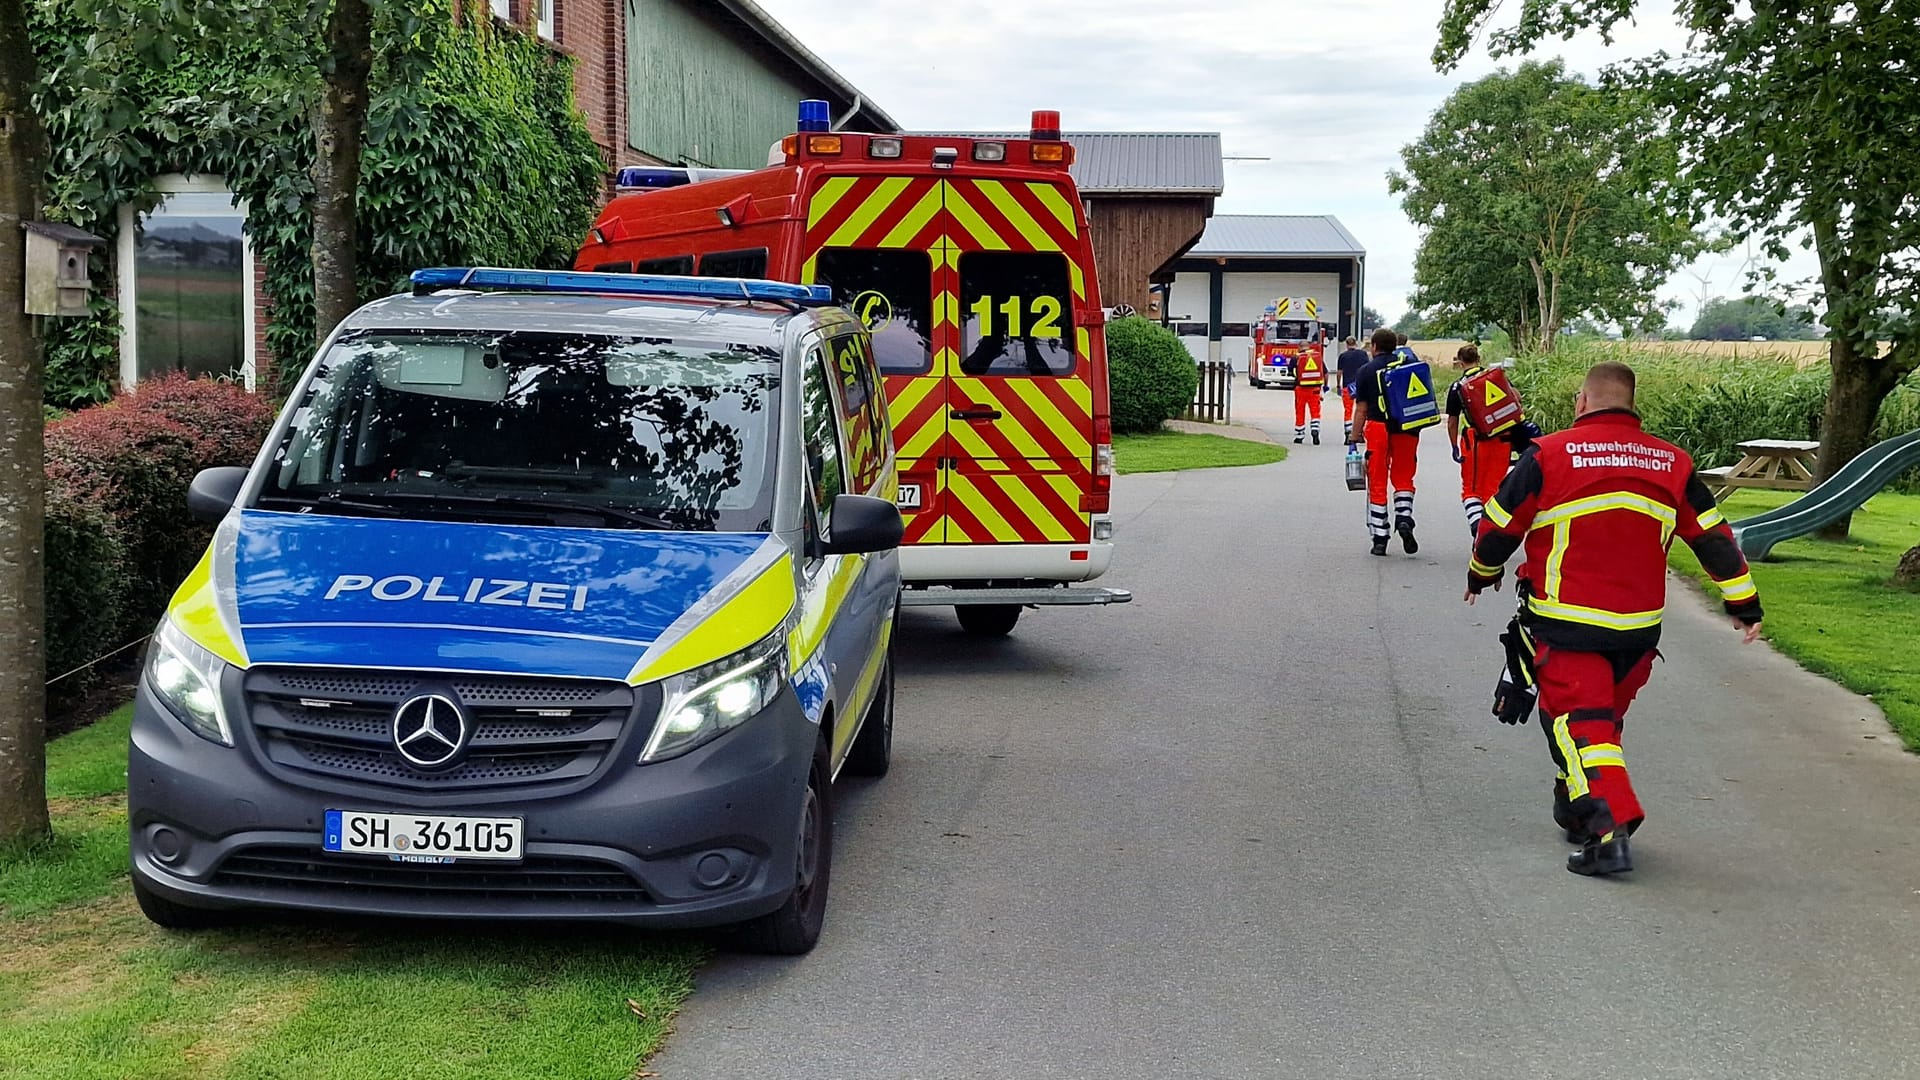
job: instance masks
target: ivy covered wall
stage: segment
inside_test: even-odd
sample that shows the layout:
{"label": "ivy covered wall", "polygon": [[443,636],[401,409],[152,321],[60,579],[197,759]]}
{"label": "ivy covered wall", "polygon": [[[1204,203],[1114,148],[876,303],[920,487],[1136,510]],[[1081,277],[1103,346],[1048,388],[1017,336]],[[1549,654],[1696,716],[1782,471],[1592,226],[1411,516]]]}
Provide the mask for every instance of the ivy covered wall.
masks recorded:
{"label": "ivy covered wall", "polygon": [[[313,135],[308,119],[324,51],[299,19],[309,6],[264,0],[207,0],[199,6],[195,34],[155,34],[166,19],[142,15],[180,6],[178,0],[38,0],[33,31],[42,76],[35,102],[53,141],[49,218],[79,226],[111,241],[92,260],[97,298],[91,318],[56,321],[47,336],[47,404],[68,409],[107,398],[118,371],[119,312],[112,299],[118,207],[127,202],[144,211],[158,202],[154,179],[168,173],[218,175],[249,207],[248,231],[256,263],[263,269],[269,317],[267,342],[281,386],[296,377],[312,354],[314,339],[310,251]],[[489,17],[486,0],[374,0],[376,65],[358,207],[362,299],[396,292],[410,270],[434,264],[567,267],[601,199],[604,165],[573,100],[572,61],[529,36],[501,28]],[[273,20],[278,7],[293,18],[270,34],[249,34],[249,20]]]}

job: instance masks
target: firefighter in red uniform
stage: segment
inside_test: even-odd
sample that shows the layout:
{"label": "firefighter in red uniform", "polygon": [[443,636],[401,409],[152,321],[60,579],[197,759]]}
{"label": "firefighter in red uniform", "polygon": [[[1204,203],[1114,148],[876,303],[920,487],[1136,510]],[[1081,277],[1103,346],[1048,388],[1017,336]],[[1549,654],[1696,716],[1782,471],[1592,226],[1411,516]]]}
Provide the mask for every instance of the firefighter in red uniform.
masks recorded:
{"label": "firefighter in red uniform", "polygon": [[1320,428],[1323,396],[1327,385],[1327,372],[1322,350],[1303,349],[1295,358],[1295,375],[1294,400],[1296,425],[1293,443],[1301,444],[1309,432],[1308,417],[1311,416],[1311,434],[1313,445],[1320,445]]}
{"label": "firefighter in red uniform", "polygon": [[1623,715],[1650,675],[1664,607],[1667,545],[1676,536],[1688,544],[1721,592],[1726,611],[1750,644],[1760,632],[1762,613],[1758,592],[1728,525],[1685,451],[1643,431],[1634,404],[1634,375],[1629,367],[1609,362],[1592,367],[1576,400],[1574,426],[1539,439],[1507,476],[1487,509],[1468,572],[1466,601],[1501,583],[1504,562],[1524,544],[1526,558],[1517,576],[1521,610],[1508,636],[1515,660],[1536,683],[1541,719],[1560,778],[1555,787],[1554,818],[1582,848],[1568,857],[1568,870],[1585,875],[1614,874],[1632,869],[1628,838],[1645,818],[1627,773],[1621,742]]}
{"label": "firefighter in red uniform", "polygon": [[1461,498],[1470,534],[1477,536],[1486,501],[1493,497],[1510,466],[1515,446],[1509,439],[1480,436],[1470,424],[1461,424],[1466,407],[1461,395],[1461,383],[1482,371],[1480,353],[1476,346],[1469,344],[1459,350],[1454,361],[1455,367],[1462,369],[1458,380],[1449,388],[1445,405],[1447,430],[1455,462],[1461,465],[1462,485]]}

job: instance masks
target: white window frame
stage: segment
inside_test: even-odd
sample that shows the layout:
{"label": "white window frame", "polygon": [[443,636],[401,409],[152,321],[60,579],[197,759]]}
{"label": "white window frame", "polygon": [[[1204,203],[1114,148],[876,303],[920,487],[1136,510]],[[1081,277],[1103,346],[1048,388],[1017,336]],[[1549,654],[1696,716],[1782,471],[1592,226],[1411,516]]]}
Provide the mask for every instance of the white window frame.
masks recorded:
{"label": "white window frame", "polygon": [[511,23],[510,0],[489,0],[490,12],[494,17],[507,22]]}
{"label": "white window frame", "polygon": [[556,41],[557,0],[531,0],[536,5],[537,15],[536,31],[539,37],[549,41]]}
{"label": "white window frame", "polygon": [[[117,300],[121,317],[120,348],[120,381],[123,388],[133,388],[138,382],[137,335],[136,213],[132,204],[122,204],[119,210],[117,245]],[[257,301],[255,289],[255,263],[249,234],[242,228],[243,336],[242,373],[246,390],[251,394],[256,388],[256,340]],[[167,174],[156,178],[155,189],[163,195],[188,194],[227,194],[244,221],[250,213],[246,201],[234,197],[220,176]]]}

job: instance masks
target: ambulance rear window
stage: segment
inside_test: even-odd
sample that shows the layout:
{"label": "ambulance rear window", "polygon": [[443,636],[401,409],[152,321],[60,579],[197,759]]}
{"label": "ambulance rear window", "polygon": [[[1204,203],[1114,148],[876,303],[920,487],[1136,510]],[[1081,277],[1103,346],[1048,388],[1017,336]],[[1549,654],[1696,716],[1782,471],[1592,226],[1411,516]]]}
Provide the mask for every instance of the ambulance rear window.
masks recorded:
{"label": "ambulance rear window", "polygon": [[1061,254],[1002,252],[976,252],[962,255],[960,264],[963,343],[961,370],[972,376],[1064,376],[1072,373],[1075,362],[1068,260]]}
{"label": "ambulance rear window", "polygon": [[926,251],[831,248],[818,252],[813,282],[832,286],[836,301],[862,320],[872,334],[873,350],[881,373],[891,375],[920,375],[932,370],[931,323],[932,259]]}

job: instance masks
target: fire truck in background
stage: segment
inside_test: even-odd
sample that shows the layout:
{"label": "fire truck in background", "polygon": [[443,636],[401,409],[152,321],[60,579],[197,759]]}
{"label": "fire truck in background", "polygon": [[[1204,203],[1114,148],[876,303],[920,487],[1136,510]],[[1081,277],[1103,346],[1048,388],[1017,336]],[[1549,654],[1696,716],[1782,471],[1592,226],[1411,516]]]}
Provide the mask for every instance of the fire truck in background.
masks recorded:
{"label": "fire truck in background", "polygon": [[619,194],[604,209],[576,258],[577,270],[771,279],[828,286],[867,327],[889,400],[906,534],[901,553],[904,605],[952,605],[969,633],[1008,634],[1026,606],[1125,603],[1127,591],[1076,586],[1103,575],[1112,559],[1111,485],[1114,471],[1102,309],[1090,236],[1057,112],[1035,112],[1029,138],[878,135],[830,130],[826,102],[801,103],[799,130],[776,145],[767,168],[744,172],[643,168],[621,169]]}
{"label": "fire truck in background", "polygon": [[1294,385],[1298,356],[1310,352],[1324,359],[1324,334],[1318,315],[1317,300],[1309,298],[1279,298],[1267,306],[1260,321],[1254,325],[1248,372],[1249,385],[1255,388],[1277,387],[1289,388]]}

